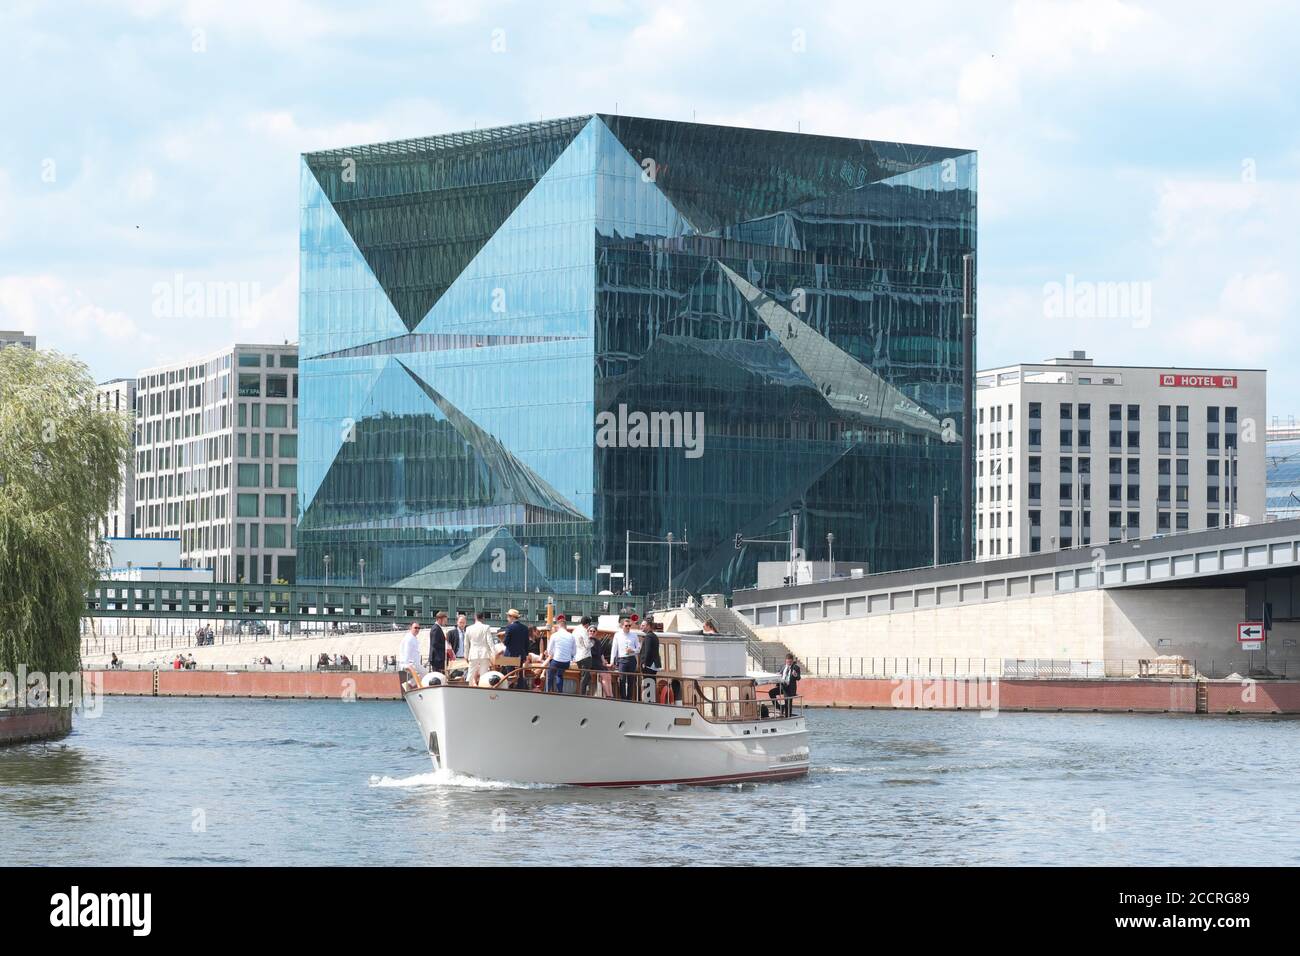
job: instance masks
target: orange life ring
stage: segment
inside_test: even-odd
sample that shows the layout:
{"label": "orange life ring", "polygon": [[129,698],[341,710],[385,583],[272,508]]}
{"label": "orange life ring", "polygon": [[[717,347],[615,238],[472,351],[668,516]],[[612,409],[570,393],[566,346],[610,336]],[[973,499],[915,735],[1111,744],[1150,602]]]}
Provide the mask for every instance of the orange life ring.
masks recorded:
{"label": "orange life ring", "polygon": [[672,688],[670,682],[664,682],[661,687],[658,697],[660,704],[672,704],[675,702],[673,696]]}

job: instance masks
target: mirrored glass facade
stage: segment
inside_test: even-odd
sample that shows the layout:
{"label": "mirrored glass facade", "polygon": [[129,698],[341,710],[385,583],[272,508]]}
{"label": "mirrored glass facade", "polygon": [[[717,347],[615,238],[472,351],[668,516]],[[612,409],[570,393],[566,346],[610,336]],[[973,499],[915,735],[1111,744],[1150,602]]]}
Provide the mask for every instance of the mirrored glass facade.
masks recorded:
{"label": "mirrored glass facade", "polygon": [[[788,548],[733,541],[786,535],[796,509],[808,557],[822,558],[833,531],[835,558],[881,570],[930,563],[932,495],[941,497],[941,560],[957,560],[961,545],[963,257],[976,249],[975,154],[968,151],[597,115],[305,155],[301,183],[299,579],[351,582],[371,584],[517,589],[593,591],[598,565],[624,570],[626,537],[677,535],[672,584],[702,593],[750,585],[759,560],[785,560]],[[630,550],[629,587],[640,593],[667,588],[668,550],[642,546]]]}

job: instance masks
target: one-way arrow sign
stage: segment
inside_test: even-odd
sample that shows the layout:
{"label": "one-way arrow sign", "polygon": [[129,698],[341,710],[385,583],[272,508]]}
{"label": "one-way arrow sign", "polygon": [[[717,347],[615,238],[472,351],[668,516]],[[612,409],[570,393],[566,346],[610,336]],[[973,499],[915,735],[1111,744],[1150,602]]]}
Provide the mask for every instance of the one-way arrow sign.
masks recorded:
{"label": "one-way arrow sign", "polygon": [[1238,641],[1242,648],[1248,650],[1260,649],[1260,645],[1265,639],[1264,623],[1252,621],[1238,623]]}

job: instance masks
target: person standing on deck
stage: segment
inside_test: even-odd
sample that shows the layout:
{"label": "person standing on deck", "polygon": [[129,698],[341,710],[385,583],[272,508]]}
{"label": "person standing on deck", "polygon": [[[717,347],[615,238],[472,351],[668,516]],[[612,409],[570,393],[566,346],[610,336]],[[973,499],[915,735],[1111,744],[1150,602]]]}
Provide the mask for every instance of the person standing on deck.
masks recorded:
{"label": "person standing on deck", "polygon": [[529,648],[531,635],[529,626],[519,620],[520,612],[512,608],[506,613],[509,622],[504,634],[505,656],[518,658],[520,662],[518,676],[514,685],[518,690],[527,687],[527,678],[524,666],[528,661]]}
{"label": "person standing on deck", "polygon": [[446,668],[446,636],[445,627],[447,620],[447,615],[445,611],[440,610],[435,613],[435,623],[430,632],[429,659],[429,667],[431,671],[444,672]]}
{"label": "person standing on deck", "polygon": [[[637,635],[633,630],[630,618],[622,616],[619,623],[619,630],[614,636],[611,652],[612,667],[621,673],[631,675],[635,672],[640,644]],[[630,676],[619,677],[619,698],[626,700],[633,699],[635,677]]]}
{"label": "person standing on deck", "polygon": [[480,611],[475,614],[476,622],[466,630],[464,639],[465,655],[468,662],[468,670],[466,678],[468,686],[478,686],[480,677],[486,674],[491,668],[491,664],[495,651],[495,635],[493,629],[486,623],[487,613]]}
{"label": "person standing on deck", "polygon": [[576,650],[576,641],[574,635],[566,628],[567,618],[563,613],[555,617],[555,626],[548,639],[545,659],[546,673],[545,688],[547,692],[563,693],[563,675],[573,661]]}
{"label": "person standing on deck", "polygon": [[[654,677],[662,667],[659,640],[651,620],[647,618],[642,621],[642,632],[640,638],[640,647],[638,651],[638,666],[640,671],[651,678],[651,687],[655,686]],[[652,690],[652,701],[655,696]]]}
{"label": "person standing on deck", "polygon": [[468,645],[466,641],[467,623],[467,616],[462,613],[457,616],[456,626],[447,630],[447,638],[456,658],[463,659],[467,658],[468,652]]}
{"label": "person standing on deck", "polygon": [[783,716],[788,717],[792,714],[792,698],[796,695],[798,682],[801,678],[801,671],[792,654],[788,653],[779,679],[775,686],[768,690],[769,696],[774,702],[780,697],[784,698],[781,704],[781,709]]}
{"label": "person standing on deck", "polygon": [[584,616],[574,632],[576,651],[573,661],[580,669],[579,693],[584,696],[589,695],[595,684],[593,672],[600,669],[601,660],[598,656],[595,629],[589,616]]}
{"label": "person standing on deck", "polygon": [[419,638],[421,627],[418,621],[412,623],[410,629],[402,639],[397,656],[398,675],[400,684],[404,688],[406,683],[412,676],[412,670],[417,680],[420,675],[420,655]]}

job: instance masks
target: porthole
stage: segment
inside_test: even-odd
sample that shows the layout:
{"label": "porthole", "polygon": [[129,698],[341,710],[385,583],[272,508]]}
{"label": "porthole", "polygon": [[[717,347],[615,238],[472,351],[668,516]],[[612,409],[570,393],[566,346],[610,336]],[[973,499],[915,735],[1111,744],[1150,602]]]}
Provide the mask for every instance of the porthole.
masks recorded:
{"label": "porthole", "polygon": [[587,718],[583,717],[585,718],[580,719],[579,724],[580,727],[585,727],[587,724]]}
{"label": "porthole", "polygon": [[534,724],[538,723],[539,719],[540,719],[539,715],[534,715],[531,720],[530,723]]}
{"label": "porthole", "polygon": [[644,731],[649,731],[651,725],[650,722],[646,722],[644,726]]}
{"label": "porthole", "polygon": [[620,721],[618,725],[618,729],[622,730],[625,726],[625,722],[621,721]]}

